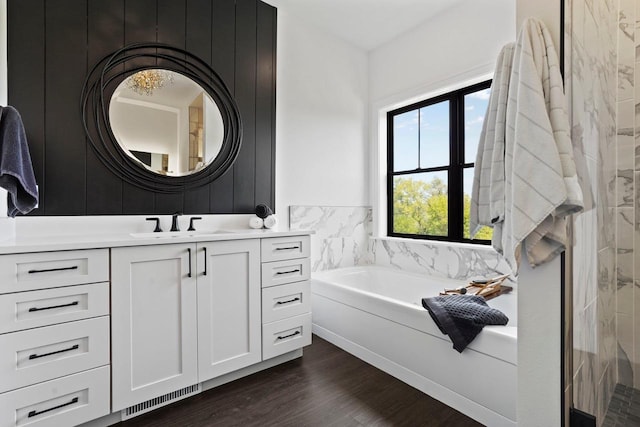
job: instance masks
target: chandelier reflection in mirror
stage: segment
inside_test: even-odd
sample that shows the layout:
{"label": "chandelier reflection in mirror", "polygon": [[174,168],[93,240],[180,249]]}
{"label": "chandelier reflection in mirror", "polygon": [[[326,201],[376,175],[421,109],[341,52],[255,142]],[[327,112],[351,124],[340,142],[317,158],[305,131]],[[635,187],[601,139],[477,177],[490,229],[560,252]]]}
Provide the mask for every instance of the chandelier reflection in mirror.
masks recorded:
{"label": "chandelier reflection in mirror", "polygon": [[144,70],[136,73],[127,78],[126,85],[128,88],[141,95],[151,96],[154,90],[162,88],[167,84],[172,84],[174,80],[172,74],[162,70],[154,69],[149,70]]}

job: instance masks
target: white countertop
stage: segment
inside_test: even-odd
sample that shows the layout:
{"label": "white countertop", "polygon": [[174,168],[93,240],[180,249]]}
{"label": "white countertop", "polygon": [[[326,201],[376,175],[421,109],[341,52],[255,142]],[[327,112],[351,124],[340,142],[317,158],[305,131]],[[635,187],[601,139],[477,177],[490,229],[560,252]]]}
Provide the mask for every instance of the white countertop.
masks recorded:
{"label": "white countertop", "polygon": [[0,242],[0,254],[7,254],[65,250],[87,249],[153,245],[162,244],[189,243],[262,238],[281,237],[312,234],[311,230],[280,230],[258,229],[222,229],[217,231],[197,230],[194,235],[171,235],[167,232],[159,232],[155,237],[134,237],[130,234],[125,233],[101,234],[77,234],[35,237],[18,237]]}

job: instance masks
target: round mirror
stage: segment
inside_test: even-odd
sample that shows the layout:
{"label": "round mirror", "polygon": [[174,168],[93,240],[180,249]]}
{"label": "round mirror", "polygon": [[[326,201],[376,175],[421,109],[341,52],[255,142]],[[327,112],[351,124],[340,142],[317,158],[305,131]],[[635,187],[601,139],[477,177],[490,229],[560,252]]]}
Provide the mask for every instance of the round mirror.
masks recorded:
{"label": "round mirror", "polygon": [[168,176],[180,176],[189,175],[204,168],[214,160],[220,151],[224,140],[224,125],[220,110],[209,94],[197,83],[178,72],[161,69],[146,69],[133,74],[121,82],[113,93],[109,106],[109,118],[113,134],[120,147],[138,164],[155,173]]}
{"label": "round mirror", "polygon": [[220,76],[203,60],[183,49],[160,43],[135,43],[123,47],[99,60],[88,73],[81,95],[82,119],[87,138],[98,160],[112,173],[131,185],[154,193],[177,194],[209,184],[229,170],[238,156],[242,142],[242,122],[239,110],[231,93]]}

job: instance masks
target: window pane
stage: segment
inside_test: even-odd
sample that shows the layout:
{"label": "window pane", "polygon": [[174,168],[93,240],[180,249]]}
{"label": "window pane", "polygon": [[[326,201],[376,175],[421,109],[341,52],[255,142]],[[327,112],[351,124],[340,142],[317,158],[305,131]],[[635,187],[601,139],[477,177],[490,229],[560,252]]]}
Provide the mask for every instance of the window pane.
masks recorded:
{"label": "window pane", "polygon": [[485,114],[487,109],[490,93],[490,89],[485,89],[468,94],[464,96],[465,116],[465,163],[474,163],[476,159],[477,148]]}
{"label": "window pane", "polygon": [[420,109],[420,167],[425,168],[443,166],[449,165],[449,143],[450,139],[449,124],[449,101],[443,101]]}
{"label": "window pane", "polygon": [[[463,191],[464,205],[463,203],[464,211],[464,222],[463,237],[470,240],[470,226],[469,222],[470,218],[470,204],[474,173],[474,167],[470,168],[465,168],[463,174]],[[474,240],[491,240],[493,229],[487,226],[483,226],[479,231],[474,238]]]}
{"label": "window pane", "polygon": [[393,127],[394,167],[393,171],[399,171],[412,170],[418,168],[418,143],[419,139],[418,124],[418,110],[413,110],[408,112],[394,116],[393,121]]}
{"label": "window pane", "polygon": [[443,236],[448,236],[448,204],[447,171],[413,174],[394,177],[393,200],[393,232],[398,233]]}

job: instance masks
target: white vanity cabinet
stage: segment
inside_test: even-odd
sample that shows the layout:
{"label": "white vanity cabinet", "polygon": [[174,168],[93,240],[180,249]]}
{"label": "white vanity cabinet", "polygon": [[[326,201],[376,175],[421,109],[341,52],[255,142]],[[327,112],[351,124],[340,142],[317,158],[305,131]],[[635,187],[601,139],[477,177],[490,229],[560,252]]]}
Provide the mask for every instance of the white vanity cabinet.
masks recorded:
{"label": "white vanity cabinet", "polygon": [[115,248],[111,249],[112,271],[112,326],[114,333],[112,348],[113,390],[113,411],[120,410],[137,404],[242,368],[261,361],[260,316],[260,241],[256,239]]}
{"label": "white vanity cabinet", "polygon": [[276,237],[262,240],[261,244],[262,294],[262,329],[263,361],[311,344],[311,338],[310,271],[310,239],[308,235],[296,236]]}
{"label": "white vanity cabinet", "polygon": [[111,266],[112,284],[111,288],[112,322],[112,410],[117,411],[133,405],[197,383],[197,333],[195,244],[171,244],[167,245],[137,246],[111,249]]}
{"label": "white vanity cabinet", "polygon": [[0,255],[0,427],[23,425],[48,426],[76,425],[106,415],[110,412],[109,323],[109,266],[108,249],[92,249]]}
{"label": "white vanity cabinet", "polygon": [[202,382],[256,363],[261,362],[260,273],[260,241],[256,239],[206,243],[197,245],[199,265],[197,283],[198,300],[197,304],[198,320],[198,361],[199,381]]}
{"label": "white vanity cabinet", "polygon": [[107,241],[65,240],[58,243],[35,243],[0,247],[0,427],[32,426],[37,427],[75,426],[88,422],[104,425],[132,417],[205,390],[301,356],[302,347],[311,343],[309,235],[303,232],[240,230],[232,234],[172,238],[163,236],[132,240],[133,235]]}

